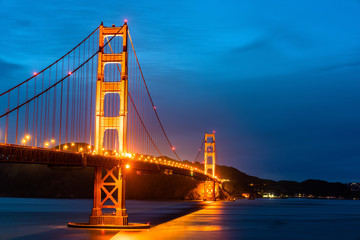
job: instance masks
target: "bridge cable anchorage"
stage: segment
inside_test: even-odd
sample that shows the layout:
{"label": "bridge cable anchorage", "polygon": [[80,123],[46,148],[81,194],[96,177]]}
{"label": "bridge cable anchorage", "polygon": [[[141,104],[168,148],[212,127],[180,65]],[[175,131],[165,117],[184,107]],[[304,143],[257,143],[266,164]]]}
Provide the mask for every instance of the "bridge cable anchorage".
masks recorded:
{"label": "bridge cable anchorage", "polygon": [[129,38],[134,54],[137,63],[140,71],[141,77],[145,86],[145,87],[151,103],[152,105],[153,110],[155,113],[157,119],[163,132],[170,147],[179,161],[182,161],[179,157],[169,139],[166,133],[162,123],[159,117],[154,104],[151,96],[146,83],[141,67],[135,50],[130,33],[131,32],[128,32]]}
{"label": "bridge cable anchorage", "polygon": [[[129,98],[135,111],[137,116],[141,123],[145,131],[151,142],[156,149],[159,154],[160,154],[163,159],[164,157],[164,156],[159,149],[154,141],[144,123],[143,119],[141,117],[137,108],[129,91],[127,91]],[[121,71],[118,64],[116,64],[118,72],[121,74]],[[113,49],[112,48],[110,42],[109,45],[109,46],[112,53],[114,53]],[[109,40],[107,41],[109,42]]]}
{"label": "bridge cable anchorage", "polygon": [[65,58],[67,56],[83,43],[88,39],[98,30],[100,26],[98,26],[93,32],[89,34],[86,38],[73,48],[64,55],[54,62],[47,67],[42,70],[41,71],[36,73],[31,77],[13,87],[4,92],[0,94],[0,97],[9,92],[26,83],[37,76],[45,71],[50,68],[61,60]]}

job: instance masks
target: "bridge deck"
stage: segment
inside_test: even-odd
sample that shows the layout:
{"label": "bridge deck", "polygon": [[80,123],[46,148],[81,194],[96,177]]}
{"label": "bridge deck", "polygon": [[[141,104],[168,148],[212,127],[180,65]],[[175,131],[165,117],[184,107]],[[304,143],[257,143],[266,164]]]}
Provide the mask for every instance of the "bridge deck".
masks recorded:
{"label": "bridge deck", "polygon": [[128,163],[130,164],[132,169],[145,173],[152,173],[175,174],[189,176],[201,180],[207,180],[211,179],[217,181],[219,180],[215,179],[201,171],[193,168],[189,166],[185,167],[179,167],[175,165],[167,163],[151,162],[146,160],[140,160],[124,157],[106,156],[88,153],[84,153],[60,150],[25,146],[9,144],[0,144],[0,162],[7,163],[43,164],[52,165],[59,165],[85,167],[108,167],[121,166]]}

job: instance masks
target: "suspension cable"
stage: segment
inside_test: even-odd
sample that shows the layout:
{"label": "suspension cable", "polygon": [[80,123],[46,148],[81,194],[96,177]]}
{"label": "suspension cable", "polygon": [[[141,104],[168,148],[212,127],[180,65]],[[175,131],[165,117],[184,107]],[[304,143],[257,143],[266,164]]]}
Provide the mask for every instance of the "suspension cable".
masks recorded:
{"label": "suspension cable", "polygon": [[[129,91],[127,90],[128,95],[131,102],[138,117],[147,135],[154,146],[158,152],[162,157],[164,157],[163,155],[158,148],[154,141],[150,135],[150,134],[145,125],[141,117],[133,100]],[[118,64],[116,64],[118,72],[121,74],[121,71]],[[109,42],[109,46],[112,53],[114,53],[110,43]],[[107,37],[105,38],[110,42]]]}
{"label": "suspension cable", "polygon": [[203,146],[204,146],[205,138],[203,138],[201,145],[196,156],[194,160],[194,164],[197,159],[202,150]]}
{"label": "suspension cable", "polygon": [[138,58],[136,54],[135,50],[131,37],[130,33],[128,30],[129,39],[132,46],[133,51],[139,68],[142,79],[144,84],[152,106],[153,110],[154,111],[161,128],[171,149],[174,153],[178,160],[181,161],[181,160],[176,152],[167,135],[160,119],[156,110],[156,108],[154,104],[150,94],[142,71],[139,62]]}
{"label": "suspension cable", "polygon": [[22,82],[6,91],[0,94],[0,97],[16,88],[22,85],[30,80],[34,78],[38,75],[42,73],[46,70],[53,66],[53,65],[57,63],[68,55],[84,42],[90,37],[99,29],[100,25],[95,29],[95,30],[82,41],[68,52],[57,60],[41,71],[37,73],[31,77]]}
{"label": "suspension cable", "polygon": [[[5,116],[18,109],[40,96],[47,92],[48,91],[53,88],[66,79],[78,70],[93,58],[101,51],[106,47],[109,42],[122,30],[123,26],[122,26],[106,44],[100,48],[99,47],[99,51],[96,52],[84,62],[71,72],[69,72],[69,74],[64,77],[57,82],[47,88],[38,94],[19,105],[19,104],[14,108],[1,115],[0,114],[0,119]],[[5,93],[9,92],[11,89],[5,92]]]}

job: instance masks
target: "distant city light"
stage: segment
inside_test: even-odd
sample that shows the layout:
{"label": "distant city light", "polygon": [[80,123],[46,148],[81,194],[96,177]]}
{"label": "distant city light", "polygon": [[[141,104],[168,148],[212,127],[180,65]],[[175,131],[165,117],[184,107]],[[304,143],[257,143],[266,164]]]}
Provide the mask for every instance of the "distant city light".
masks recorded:
{"label": "distant city light", "polygon": [[127,168],[125,169],[128,169],[130,168],[130,165],[128,164],[127,163],[125,167]]}

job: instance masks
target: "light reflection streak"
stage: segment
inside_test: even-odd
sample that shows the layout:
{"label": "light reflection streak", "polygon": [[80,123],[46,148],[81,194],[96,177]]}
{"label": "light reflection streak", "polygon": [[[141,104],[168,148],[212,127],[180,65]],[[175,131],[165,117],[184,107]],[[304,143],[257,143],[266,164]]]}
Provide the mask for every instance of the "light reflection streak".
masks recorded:
{"label": "light reflection streak", "polygon": [[192,239],[199,232],[201,232],[201,236],[203,237],[208,234],[210,238],[215,232],[223,231],[225,227],[220,224],[222,215],[222,210],[221,203],[217,202],[207,205],[205,208],[187,215],[178,218],[151,228],[152,229],[144,231],[138,232],[128,232],[122,231],[115,235],[111,240],[132,240],[155,239]]}

